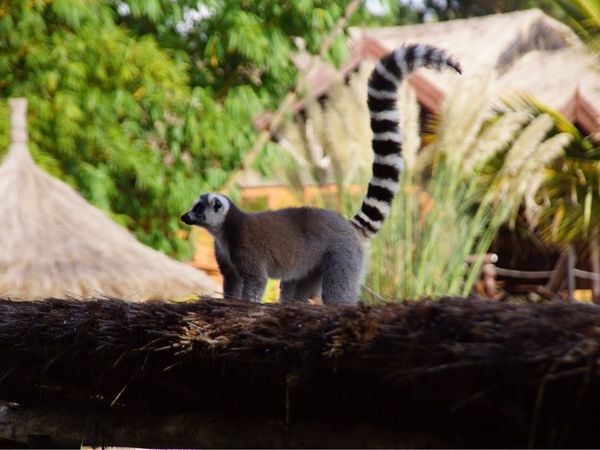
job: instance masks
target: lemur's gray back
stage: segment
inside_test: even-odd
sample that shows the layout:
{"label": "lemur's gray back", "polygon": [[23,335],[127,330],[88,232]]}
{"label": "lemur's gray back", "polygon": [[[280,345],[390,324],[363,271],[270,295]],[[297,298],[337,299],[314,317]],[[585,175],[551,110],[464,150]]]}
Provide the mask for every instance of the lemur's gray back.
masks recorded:
{"label": "lemur's gray back", "polygon": [[403,137],[399,127],[400,114],[397,105],[399,84],[413,71],[421,67],[429,67],[439,70],[449,67],[461,74],[460,65],[446,55],[443,50],[424,44],[414,44],[398,48],[380,60],[371,74],[368,85],[368,104],[371,127],[373,132],[372,147],[375,154],[372,170],[372,178],[368,186],[368,190],[359,211],[351,220],[352,225],[367,238],[372,238],[379,230],[389,214],[392,200],[399,189],[399,178],[404,166],[404,161],[401,153],[402,149]]}

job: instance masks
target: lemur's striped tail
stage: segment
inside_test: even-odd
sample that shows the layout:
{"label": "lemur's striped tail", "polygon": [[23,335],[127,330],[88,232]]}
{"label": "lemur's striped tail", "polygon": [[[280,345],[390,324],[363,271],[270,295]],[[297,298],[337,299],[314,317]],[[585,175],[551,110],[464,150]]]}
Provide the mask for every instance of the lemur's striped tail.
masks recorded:
{"label": "lemur's striped tail", "polygon": [[449,67],[461,74],[460,65],[446,55],[443,50],[424,44],[415,44],[398,48],[380,60],[371,74],[368,85],[368,103],[371,127],[373,132],[372,147],[374,151],[373,175],[368,186],[368,191],[359,211],[350,221],[366,238],[371,238],[378,232],[389,213],[392,200],[399,189],[399,177],[405,163],[401,154],[403,138],[399,126],[400,115],[397,105],[399,84],[412,72],[421,67],[429,67],[439,70]]}

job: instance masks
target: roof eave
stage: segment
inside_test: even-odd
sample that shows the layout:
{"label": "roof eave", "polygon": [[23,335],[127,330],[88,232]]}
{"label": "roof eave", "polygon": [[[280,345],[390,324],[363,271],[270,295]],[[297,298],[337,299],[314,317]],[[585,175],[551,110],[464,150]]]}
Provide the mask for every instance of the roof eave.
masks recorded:
{"label": "roof eave", "polygon": [[575,124],[587,135],[592,135],[600,130],[600,114],[592,104],[585,98],[580,89],[577,89],[572,97],[560,111],[568,120]]}

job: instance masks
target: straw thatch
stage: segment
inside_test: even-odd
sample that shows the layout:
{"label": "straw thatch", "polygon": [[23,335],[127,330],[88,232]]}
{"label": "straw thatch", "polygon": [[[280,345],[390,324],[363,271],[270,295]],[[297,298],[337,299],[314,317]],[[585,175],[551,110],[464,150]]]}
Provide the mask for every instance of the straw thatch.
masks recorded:
{"label": "straw thatch", "polygon": [[[87,444],[150,446],[155,436],[170,436],[166,446],[204,447],[217,446],[291,447],[314,446],[461,447],[600,446],[597,430],[597,401],[600,390],[600,306],[558,303],[516,304],[449,298],[436,301],[422,301],[373,307],[283,306],[208,300],[195,303],[129,303],[116,300],[15,302],[0,301],[0,358],[2,362],[0,399],[21,405],[7,407],[26,421],[46,417],[46,433],[52,434],[55,421],[62,420],[62,429]],[[93,436],[89,433],[109,417],[122,419],[118,433]],[[172,423],[189,412],[187,431]],[[40,435],[44,420],[30,424]],[[2,425],[5,413],[0,410],[0,432],[10,428]],[[365,434],[349,432],[356,429],[370,430]],[[420,441],[406,441],[418,434]]]}
{"label": "straw thatch", "polygon": [[382,43],[386,48],[393,48],[404,42],[425,42],[449,50],[461,63],[464,73],[470,73],[495,69],[506,70],[523,55],[534,50],[554,50],[567,47],[581,47],[582,45],[576,34],[567,26],[547,15],[537,8],[521,11],[440,22],[379,28],[353,28],[350,33],[356,38],[365,33]]}
{"label": "straw thatch", "polygon": [[[546,104],[562,110],[576,94],[581,96],[600,112],[600,73],[598,69],[600,62],[599,58],[583,48],[565,48],[553,51],[538,50],[530,52],[515,62],[511,69],[498,78],[496,85],[496,89],[507,94],[518,92],[525,92]],[[600,122],[600,117],[595,117],[597,127]]]}
{"label": "straw thatch", "polygon": [[88,203],[70,187],[37,168],[28,151],[25,122],[26,100],[13,100],[11,121],[12,143],[0,171],[0,297],[27,300],[66,296],[85,297],[102,295],[118,296],[132,300],[176,298],[189,295],[215,292],[216,286],[207,275],[172,259],[138,242],[132,234],[112,221],[101,211]]}
{"label": "straw thatch", "polygon": [[[447,49],[463,65],[464,73],[470,76],[494,72],[499,75],[494,89],[500,98],[519,91],[527,92],[555,109],[562,110],[578,90],[600,112],[600,77],[597,72],[598,60],[594,55],[589,53],[575,33],[567,26],[537,9],[434,23],[382,28],[354,29],[351,33],[357,41],[365,35],[376,40],[389,50],[405,42],[424,42]],[[423,70],[419,75],[445,93],[450,86],[453,78],[446,73],[435,73]],[[600,118],[596,119],[596,127],[600,126]]]}
{"label": "straw thatch", "polygon": [[[384,54],[403,44],[413,42],[427,43],[448,50],[462,65],[466,76],[487,76],[491,71],[498,76],[493,89],[499,100],[518,92],[527,92],[552,107],[565,113],[574,97],[578,95],[590,103],[592,109],[586,122],[577,124],[590,134],[600,127],[600,77],[597,70],[598,62],[597,57],[587,51],[577,35],[567,26],[536,9],[522,11],[434,23],[377,28],[354,28],[350,30],[351,40],[351,56],[339,72],[346,78],[364,61],[368,61],[367,67]],[[415,89],[420,103],[429,112],[438,111],[443,96],[453,84],[456,75],[449,72],[419,71],[408,80]],[[336,80],[339,76],[334,74],[327,64],[323,63],[314,69],[315,74],[310,80],[309,92],[311,97],[330,96],[337,85]],[[260,128],[265,127],[269,119],[268,114],[257,118],[256,125]],[[308,102],[303,100],[294,105],[293,113],[305,109]],[[569,119],[575,121],[575,116],[567,115]]]}
{"label": "straw thatch", "polygon": [[[350,57],[337,72],[326,62],[319,62],[308,75],[308,95],[294,104],[291,109],[296,118],[284,124],[272,135],[298,164],[293,171],[288,170],[287,179],[292,180],[291,173],[304,184],[315,181],[305,175],[307,167],[318,172],[318,181],[341,178],[329,167],[322,176],[320,167],[312,162],[316,141],[322,151],[347,178],[352,179],[355,167],[363,168],[370,157],[368,142],[371,136],[366,105],[366,79],[376,60],[396,47],[412,42],[427,43],[447,50],[460,61],[466,77],[494,78],[492,89],[497,109],[506,108],[504,100],[515,101],[524,93],[558,110],[588,135],[600,130],[600,79],[597,56],[589,52],[571,29],[537,9],[522,11],[435,23],[379,28],[354,28],[350,30]],[[439,113],[444,96],[455,84],[456,74],[446,71],[420,70],[410,76],[404,86],[413,88],[423,112]],[[267,113],[256,118],[255,125],[262,130],[269,125],[272,116]],[[293,61],[300,66],[306,65],[310,55],[302,54]]]}

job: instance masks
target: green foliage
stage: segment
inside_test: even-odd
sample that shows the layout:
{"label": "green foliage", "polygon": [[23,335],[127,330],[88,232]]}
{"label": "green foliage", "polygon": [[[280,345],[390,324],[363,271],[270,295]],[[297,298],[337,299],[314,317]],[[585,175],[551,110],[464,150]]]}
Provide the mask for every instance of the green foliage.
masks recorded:
{"label": "green foliage", "polygon": [[548,168],[548,179],[543,194],[548,203],[541,215],[538,226],[542,235],[546,240],[563,244],[574,242],[589,242],[592,229],[600,225],[600,162],[567,158],[561,164]]}
{"label": "green foliage", "polygon": [[580,35],[585,40],[596,50],[600,50],[600,0],[556,0],[555,1],[564,11],[569,19],[568,21]]}
{"label": "green foliage", "polygon": [[141,239],[168,253],[185,252],[186,246],[179,243],[176,235],[178,213],[192,196],[185,194],[198,178],[194,175],[197,165],[184,160],[186,133],[190,132],[185,120],[189,112],[186,64],[174,62],[151,38],[133,39],[112,21],[112,11],[101,2],[57,0],[50,2],[11,1],[11,8],[0,19],[0,96],[4,98],[22,96],[29,99],[30,150],[42,167],[76,187],[93,203],[108,212],[114,212],[113,217],[135,229]]}
{"label": "green foliage", "polygon": [[[190,249],[180,232],[179,216],[201,190],[217,190],[234,171],[257,134],[252,119],[265,108],[273,108],[294,83],[297,74],[289,56],[297,49],[294,38],[302,36],[308,49],[313,52],[348,4],[331,0],[305,0],[296,2],[258,1],[227,2],[212,0],[201,3],[189,0],[132,0],[127,2],[91,0],[61,0],[39,1],[12,0],[0,2],[0,98],[24,96],[29,100],[29,126],[32,155],[44,169],[74,186],[89,200],[135,231],[140,239],[162,251],[182,258],[188,255]],[[342,58],[343,38],[337,40],[329,55],[333,60]],[[7,141],[4,114],[0,131],[0,143]]]}
{"label": "green foliage", "polygon": [[597,142],[584,135],[560,113],[528,96],[523,96],[507,104],[512,109],[529,109],[534,116],[547,115],[551,117],[554,125],[549,135],[565,134],[570,137],[570,144],[566,146],[564,156],[545,167],[544,182],[536,192],[536,197],[526,204],[526,212],[531,227],[536,227],[542,238],[548,242],[566,245],[570,243],[590,242],[593,228],[600,226],[600,148]]}
{"label": "green foliage", "polygon": [[[372,246],[370,269],[366,285],[386,299],[416,299],[424,296],[469,295],[479,274],[483,256],[488,250],[501,226],[511,218],[527,198],[539,189],[547,166],[559,158],[570,139],[565,133],[551,134],[553,122],[547,114],[536,116],[518,112],[498,116],[490,114],[491,92],[489,80],[477,81],[465,79],[447,95],[431,144],[418,153],[410,152],[406,154],[407,169],[403,174],[400,191],[393,204],[391,214]],[[414,142],[407,141],[414,133],[406,132],[405,148],[417,148]],[[465,264],[470,255],[479,255],[472,264]]]}
{"label": "green foliage", "polygon": [[[129,13],[117,15],[117,21],[137,35],[153,35],[161,45],[178,51],[178,57],[190,62],[191,86],[211,87],[213,94],[220,98],[226,97],[233,86],[248,86],[262,99],[274,105],[293,86],[297,73],[290,56],[298,50],[296,38],[302,38],[306,50],[312,53],[318,53],[320,44],[342,14],[349,1],[319,0],[306,0],[290,2],[282,2],[275,0],[247,0],[236,2],[225,2],[221,0],[187,1],[156,0],[152,2],[140,0],[113,3],[114,11],[122,10],[121,4],[129,5]],[[328,55],[332,59],[338,61],[345,56],[343,34],[336,41]]]}
{"label": "green foliage", "polygon": [[[210,0],[202,2],[161,0],[151,3],[140,0],[123,2],[129,6],[129,14],[116,15],[120,24],[140,36],[151,34],[163,46],[174,50],[177,58],[188,62],[191,86],[201,94],[208,109],[219,111],[214,120],[201,120],[208,125],[202,130],[210,143],[212,162],[220,160],[227,175],[237,167],[244,152],[252,146],[256,135],[253,120],[261,111],[277,109],[280,100],[296,85],[297,70],[292,61],[292,55],[302,47],[311,53],[318,53],[320,44],[342,14],[350,0],[305,0],[293,2],[280,2],[276,0],[247,0],[239,2],[224,2],[220,0]],[[346,55],[343,33],[334,42],[326,57],[335,62],[341,61]],[[254,165],[264,174],[269,174],[268,156],[263,151]],[[366,17],[362,8],[355,17]],[[119,10],[120,2],[113,5],[115,12]],[[298,47],[299,37],[303,43]]]}
{"label": "green foliage", "polygon": [[[214,102],[215,110],[219,110],[218,123],[214,122],[204,130],[211,142],[214,157],[221,160],[228,174],[237,167],[243,153],[253,145],[256,133],[252,120],[262,111],[276,109],[284,96],[294,87],[298,73],[292,61],[294,54],[303,48],[310,53],[318,53],[320,45],[343,13],[350,0],[307,0],[288,2],[273,0],[246,0],[238,2],[224,2],[220,0],[188,1],[157,0],[151,3],[141,0],[131,0],[124,2],[114,2],[113,9],[117,12],[121,3],[129,6],[129,13],[117,15],[118,22],[138,36],[150,34],[164,47],[173,49],[177,58],[188,63],[191,87],[202,91],[204,102]],[[348,55],[343,32],[334,41],[326,57],[334,63],[342,61]],[[269,156],[263,151],[254,165],[264,174],[269,174]],[[353,19],[353,23],[360,23],[370,17],[365,8],[359,8]],[[224,111],[220,105],[230,105]],[[231,139],[222,139],[229,134]],[[220,129],[215,134],[215,126]]]}

